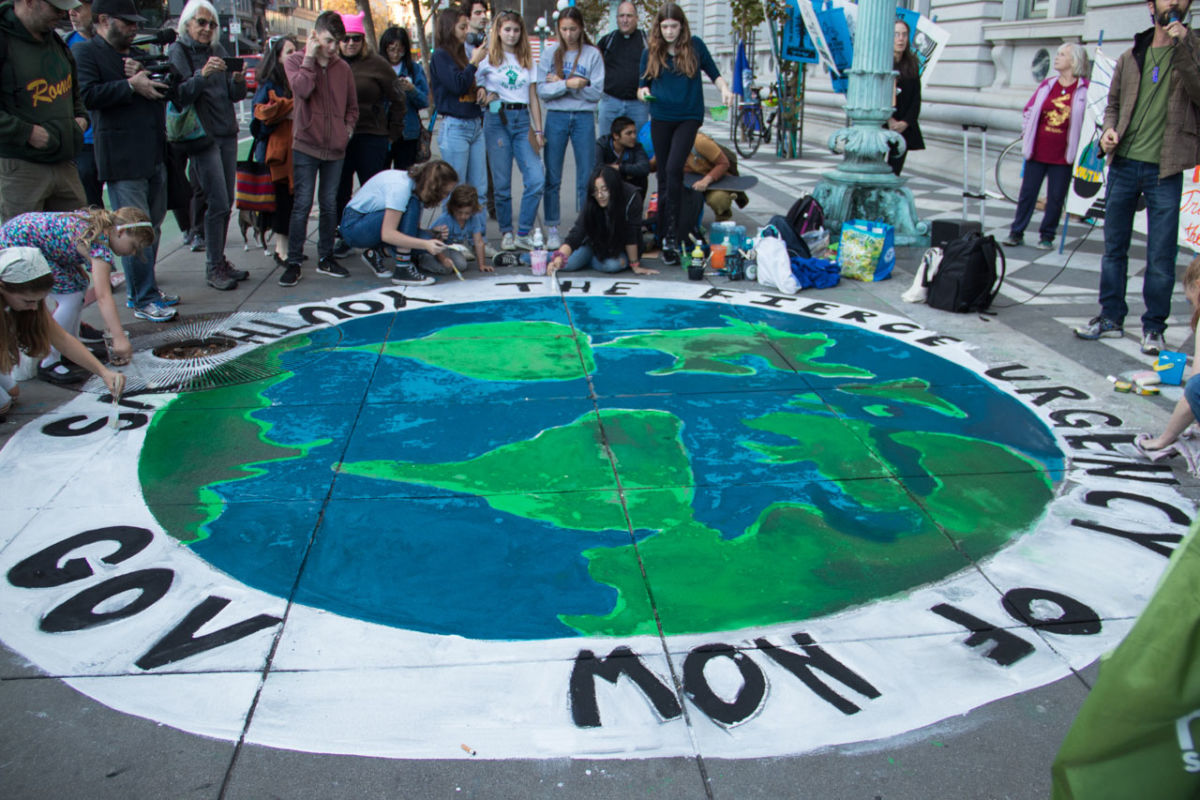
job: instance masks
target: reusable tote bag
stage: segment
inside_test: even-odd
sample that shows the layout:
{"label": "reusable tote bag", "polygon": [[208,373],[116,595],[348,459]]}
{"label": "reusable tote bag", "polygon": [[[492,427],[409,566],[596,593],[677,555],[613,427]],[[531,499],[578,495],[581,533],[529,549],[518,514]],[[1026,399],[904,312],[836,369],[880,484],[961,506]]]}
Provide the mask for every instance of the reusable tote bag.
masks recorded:
{"label": "reusable tote bag", "polygon": [[868,282],[886,279],[893,271],[895,262],[894,229],[890,224],[860,220],[850,220],[842,225],[838,256],[842,276]]}

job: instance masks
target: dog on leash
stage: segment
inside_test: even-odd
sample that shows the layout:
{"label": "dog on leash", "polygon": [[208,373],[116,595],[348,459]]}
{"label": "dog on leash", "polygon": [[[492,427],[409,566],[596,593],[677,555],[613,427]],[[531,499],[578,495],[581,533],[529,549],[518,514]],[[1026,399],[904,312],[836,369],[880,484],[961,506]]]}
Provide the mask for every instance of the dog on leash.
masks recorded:
{"label": "dog on leash", "polygon": [[271,251],[270,244],[275,234],[271,231],[269,213],[242,209],[238,214],[238,224],[244,243],[244,250],[249,251],[252,243],[263,248],[264,254],[269,255]]}

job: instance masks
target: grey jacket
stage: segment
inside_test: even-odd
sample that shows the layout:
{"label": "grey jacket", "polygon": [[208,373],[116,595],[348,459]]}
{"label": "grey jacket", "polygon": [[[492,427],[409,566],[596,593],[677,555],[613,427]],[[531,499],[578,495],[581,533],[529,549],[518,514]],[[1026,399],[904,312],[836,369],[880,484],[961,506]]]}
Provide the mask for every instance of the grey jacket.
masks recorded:
{"label": "grey jacket", "polygon": [[[1176,45],[1172,58],[1172,76],[1166,122],[1159,162],[1159,179],[1175,175],[1200,163],[1200,45],[1200,33],[1189,31],[1187,36]],[[1103,130],[1114,129],[1122,139],[1130,124],[1138,95],[1144,61],[1154,35],[1154,27],[1135,35],[1133,46],[1119,57],[1111,80]]]}
{"label": "grey jacket", "polygon": [[575,65],[575,55],[570,53],[564,54],[563,69],[565,74],[560,77],[582,77],[589,81],[588,85],[578,90],[566,88],[565,80],[546,83],[546,77],[553,68],[555,51],[559,45],[552,45],[542,52],[537,67],[537,92],[547,111],[594,111],[603,94],[605,71],[602,54],[594,45],[583,45],[579,53],[579,64]]}
{"label": "grey jacket", "polygon": [[235,81],[229,72],[214,73],[206,78],[201,76],[203,66],[211,56],[227,57],[227,53],[221,45],[201,45],[185,34],[181,34],[169,50],[170,63],[185,77],[178,90],[179,102],[184,106],[195,104],[201,123],[210,136],[234,136],[239,131],[234,104],[248,96],[245,81]]}

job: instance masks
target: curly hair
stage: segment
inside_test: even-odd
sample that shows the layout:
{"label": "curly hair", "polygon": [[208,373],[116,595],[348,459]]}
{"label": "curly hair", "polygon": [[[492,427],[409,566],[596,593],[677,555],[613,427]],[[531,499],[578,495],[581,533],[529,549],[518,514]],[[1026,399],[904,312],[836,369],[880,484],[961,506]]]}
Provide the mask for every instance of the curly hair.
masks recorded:
{"label": "curly hair", "polygon": [[431,160],[409,168],[408,173],[414,184],[414,191],[424,207],[430,208],[439,205],[450,193],[455,184],[459,181],[459,175],[452,165],[442,160]]}
{"label": "curly hair", "polygon": [[76,241],[89,247],[99,241],[110,240],[112,235],[121,226],[134,226],[127,229],[128,233],[133,238],[138,250],[152,245],[155,236],[153,227],[143,224],[151,222],[149,216],[139,208],[128,206],[111,211],[96,207],[90,207],[85,211],[77,213],[87,219],[88,225]]}

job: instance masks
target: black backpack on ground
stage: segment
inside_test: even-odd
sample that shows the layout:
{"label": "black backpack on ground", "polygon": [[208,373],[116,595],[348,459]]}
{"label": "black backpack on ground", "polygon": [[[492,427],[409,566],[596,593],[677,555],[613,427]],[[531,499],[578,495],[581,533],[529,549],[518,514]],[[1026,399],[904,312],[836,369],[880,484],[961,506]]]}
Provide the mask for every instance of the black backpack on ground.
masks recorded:
{"label": "black backpack on ground", "polygon": [[[1001,288],[1006,270],[1006,261],[1002,250],[993,237],[976,232],[971,232],[945,245],[939,269],[932,279],[926,277],[922,283],[928,290],[927,304],[934,308],[961,313],[987,311]],[[997,256],[999,260],[999,271],[997,271]]]}
{"label": "black backpack on ground", "polygon": [[825,216],[822,208],[812,195],[805,195],[791,206],[786,215],[787,224],[795,233],[797,237],[801,237],[806,233],[818,230],[825,226]]}
{"label": "black backpack on ground", "polygon": [[782,239],[790,255],[806,258],[812,257],[809,247],[790,225],[785,217],[775,214],[768,222],[768,226],[773,227],[778,231],[780,240]]}

